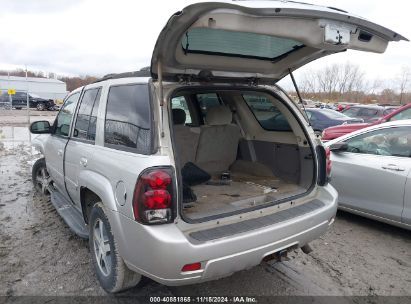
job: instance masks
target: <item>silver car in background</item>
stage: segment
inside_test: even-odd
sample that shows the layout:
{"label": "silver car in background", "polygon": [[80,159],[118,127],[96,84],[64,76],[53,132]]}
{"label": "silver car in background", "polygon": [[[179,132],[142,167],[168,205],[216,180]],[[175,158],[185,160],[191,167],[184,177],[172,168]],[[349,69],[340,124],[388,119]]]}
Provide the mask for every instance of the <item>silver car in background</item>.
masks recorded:
{"label": "silver car in background", "polygon": [[411,120],[400,121],[382,124],[359,130],[328,142],[324,144],[331,149],[331,159],[333,164],[332,183],[339,193],[339,208],[343,210],[364,216],[407,229],[411,229],[411,177],[410,173],[411,167]]}

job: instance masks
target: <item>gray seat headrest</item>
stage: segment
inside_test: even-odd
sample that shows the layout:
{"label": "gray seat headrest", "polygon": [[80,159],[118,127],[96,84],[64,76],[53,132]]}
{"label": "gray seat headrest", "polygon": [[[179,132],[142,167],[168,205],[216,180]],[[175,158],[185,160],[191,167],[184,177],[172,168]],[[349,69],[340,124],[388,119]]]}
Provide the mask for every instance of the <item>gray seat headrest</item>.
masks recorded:
{"label": "gray seat headrest", "polygon": [[232,123],[232,113],[230,109],[226,106],[220,105],[221,106],[216,106],[210,107],[207,111],[205,119],[207,124],[210,125],[227,125]]}
{"label": "gray seat headrest", "polygon": [[178,108],[176,109],[172,109],[173,123],[176,125],[180,125],[185,123],[186,119],[186,114],[184,110],[182,109],[178,109]]}

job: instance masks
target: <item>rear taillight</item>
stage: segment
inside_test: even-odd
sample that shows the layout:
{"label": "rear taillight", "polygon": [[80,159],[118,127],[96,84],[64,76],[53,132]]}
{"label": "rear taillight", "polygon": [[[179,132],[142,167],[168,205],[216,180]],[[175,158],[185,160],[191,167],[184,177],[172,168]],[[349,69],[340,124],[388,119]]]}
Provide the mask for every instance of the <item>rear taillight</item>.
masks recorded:
{"label": "rear taillight", "polygon": [[324,146],[319,144],[316,148],[317,155],[318,161],[318,182],[317,180],[318,185],[323,186],[327,184],[329,180],[331,172],[331,165],[330,152],[329,148],[324,148]]}
{"label": "rear taillight", "polygon": [[331,152],[328,146],[327,148],[326,146],[325,150],[326,160],[326,174],[327,178],[330,178],[331,174],[332,165],[331,158]]}
{"label": "rear taillight", "polygon": [[144,171],[140,176],[135,187],[133,199],[133,211],[136,222],[137,221],[144,224],[159,224],[172,222],[173,218],[173,212],[174,206],[173,202],[174,198],[173,183],[173,172],[171,168],[151,168]]}

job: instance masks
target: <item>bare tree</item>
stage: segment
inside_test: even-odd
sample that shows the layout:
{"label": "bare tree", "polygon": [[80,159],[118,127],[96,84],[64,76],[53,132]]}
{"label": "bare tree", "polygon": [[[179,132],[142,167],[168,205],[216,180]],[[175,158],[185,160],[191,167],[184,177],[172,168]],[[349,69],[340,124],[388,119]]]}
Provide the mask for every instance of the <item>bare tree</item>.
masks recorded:
{"label": "bare tree", "polygon": [[397,78],[399,91],[400,92],[399,101],[401,105],[403,101],[404,92],[405,93],[409,86],[410,78],[410,68],[406,66],[401,67],[401,71]]}
{"label": "bare tree", "polygon": [[334,64],[330,66],[327,66],[323,69],[317,70],[316,75],[316,79],[318,83],[319,87],[319,90],[327,94],[327,99],[332,99],[332,96],[336,89],[339,82],[339,65],[335,64]]}

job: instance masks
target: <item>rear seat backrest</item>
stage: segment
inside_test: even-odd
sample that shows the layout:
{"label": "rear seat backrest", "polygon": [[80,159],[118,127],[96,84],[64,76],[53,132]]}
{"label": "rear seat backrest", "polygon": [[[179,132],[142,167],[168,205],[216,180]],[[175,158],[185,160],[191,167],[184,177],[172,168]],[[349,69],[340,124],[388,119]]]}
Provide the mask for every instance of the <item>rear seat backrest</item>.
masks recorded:
{"label": "rear seat backrest", "polygon": [[240,130],[238,126],[232,123],[232,112],[227,106],[215,106],[208,109],[205,119],[207,124],[200,127],[200,135],[195,160],[195,164],[204,170],[211,174],[218,174],[227,170],[236,159],[238,146],[240,137]]}
{"label": "rear seat backrest", "polygon": [[173,125],[174,132],[174,136],[176,148],[181,168],[188,162],[195,162],[195,156],[198,144],[199,136],[199,132],[193,132],[190,127],[185,126],[186,114],[183,109],[173,109],[172,112],[174,127]]}

